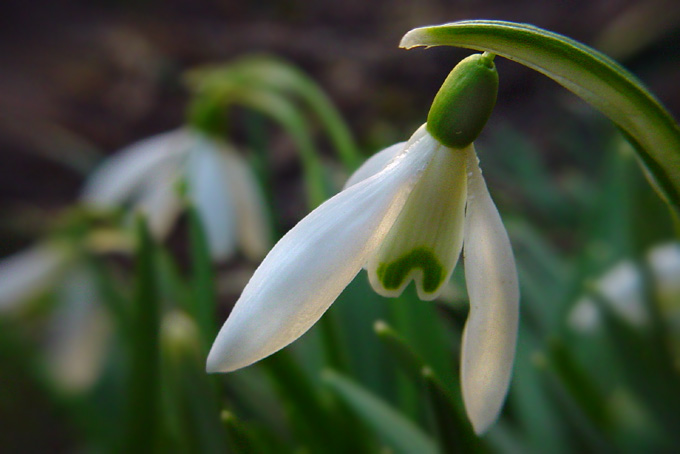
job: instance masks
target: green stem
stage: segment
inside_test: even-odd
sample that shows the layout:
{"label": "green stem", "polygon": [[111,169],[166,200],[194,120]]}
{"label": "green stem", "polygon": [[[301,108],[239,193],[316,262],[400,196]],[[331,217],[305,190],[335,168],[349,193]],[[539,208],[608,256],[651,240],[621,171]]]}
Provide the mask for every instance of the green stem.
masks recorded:
{"label": "green stem", "polygon": [[449,45],[491,52],[522,64],[551,78],[565,87],[602,112],[616,124],[635,147],[640,162],[651,184],[675,212],[680,213],[680,128],[672,117],[661,104],[635,77],[613,60],[601,53],[570,38],[529,25],[500,21],[476,20],[413,29],[402,38],[401,47]]}

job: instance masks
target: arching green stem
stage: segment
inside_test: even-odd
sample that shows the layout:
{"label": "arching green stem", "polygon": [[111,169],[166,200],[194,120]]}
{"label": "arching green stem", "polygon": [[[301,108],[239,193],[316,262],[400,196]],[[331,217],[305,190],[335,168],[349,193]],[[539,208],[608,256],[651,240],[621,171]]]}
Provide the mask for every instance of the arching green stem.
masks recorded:
{"label": "arching green stem", "polygon": [[599,52],[570,38],[529,25],[500,21],[474,20],[413,29],[403,37],[400,46],[405,48],[446,45],[487,51],[523,64],[553,79],[580,97],[607,116],[620,128],[635,147],[641,164],[650,181],[660,195],[671,207],[676,215],[680,215],[680,127],[655,97],[631,74],[616,62]]}
{"label": "arching green stem", "polygon": [[189,85],[202,91],[215,90],[230,86],[242,87],[247,86],[258,87],[262,90],[267,90],[297,97],[306,104],[320,120],[346,169],[351,172],[357,168],[364,159],[359,152],[350,131],[339,113],[331,101],[315,82],[301,71],[285,61],[275,57],[263,55],[245,57],[221,67],[209,67],[195,70],[187,74],[187,80]]}
{"label": "arching green stem", "polygon": [[[216,92],[210,91],[200,94],[193,101],[198,106],[211,104],[202,101],[206,99],[217,100],[221,110],[225,110],[231,105],[240,105],[258,112],[280,124],[294,141],[302,163],[307,201],[307,205],[310,210],[321,204],[327,197],[323,168],[318,154],[314,147],[305,119],[292,104],[282,97],[272,92],[242,87],[226,87]],[[200,109],[190,109],[197,119],[201,119]],[[190,119],[190,123],[196,124],[196,120]]]}

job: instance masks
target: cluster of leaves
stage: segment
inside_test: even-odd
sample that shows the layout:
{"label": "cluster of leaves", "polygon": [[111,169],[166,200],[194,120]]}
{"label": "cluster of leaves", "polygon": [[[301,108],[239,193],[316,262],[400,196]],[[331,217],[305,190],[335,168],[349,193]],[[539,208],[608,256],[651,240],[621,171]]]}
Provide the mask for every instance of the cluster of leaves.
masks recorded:
{"label": "cluster of leaves", "polygon": [[[664,450],[677,445],[679,392],[677,360],[670,348],[668,321],[656,316],[646,328],[633,327],[601,301],[604,322],[598,332],[584,336],[565,323],[576,298],[589,288],[583,283],[596,277],[620,259],[639,256],[650,245],[671,235],[670,231],[652,232],[638,220],[668,225],[668,213],[644,181],[631,156],[614,140],[596,172],[582,173],[573,193],[554,182],[528,141],[512,131],[500,131],[485,145],[498,151],[486,161],[489,177],[502,183],[510,175],[524,175],[514,195],[522,204],[506,204],[507,219],[520,267],[523,309],[515,374],[504,416],[486,437],[476,438],[462,408],[457,373],[459,341],[466,310],[464,293],[441,303],[422,302],[410,291],[393,301],[377,296],[360,274],[318,325],[298,343],[250,368],[227,375],[206,376],[203,362],[217,328],[215,278],[200,220],[192,209],[188,214],[190,267],[183,272],[169,251],[151,241],[142,218],[138,220],[135,266],[131,276],[121,276],[119,264],[96,259],[91,262],[101,294],[116,327],[103,374],[91,389],[76,395],[65,394],[53,386],[41,370],[38,350],[29,350],[21,333],[7,325],[2,337],[4,390],[48,396],[78,442],[93,451],[160,452],[363,452],[433,453],[438,452],[555,452]],[[578,252],[566,256],[550,244],[564,233],[562,225],[577,232]],[[651,291],[648,310],[658,314]],[[523,220],[529,214],[540,229]],[[455,289],[463,289],[457,272]]]}

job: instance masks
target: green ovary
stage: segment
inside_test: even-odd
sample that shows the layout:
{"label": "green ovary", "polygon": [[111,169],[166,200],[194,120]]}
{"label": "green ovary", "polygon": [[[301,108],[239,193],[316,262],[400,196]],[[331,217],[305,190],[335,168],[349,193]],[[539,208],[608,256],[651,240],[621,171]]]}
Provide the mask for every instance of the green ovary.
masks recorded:
{"label": "green ovary", "polygon": [[419,267],[423,272],[422,288],[425,292],[430,293],[434,292],[441,284],[444,277],[444,269],[441,263],[432,251],[425,247],[420,247],[413,250],[399,259],[390,263],[383,263],[379,265],[376,271],[378,277],[380,281],[387,290],[392,290],[397,289],[401,286],[411,270]]}

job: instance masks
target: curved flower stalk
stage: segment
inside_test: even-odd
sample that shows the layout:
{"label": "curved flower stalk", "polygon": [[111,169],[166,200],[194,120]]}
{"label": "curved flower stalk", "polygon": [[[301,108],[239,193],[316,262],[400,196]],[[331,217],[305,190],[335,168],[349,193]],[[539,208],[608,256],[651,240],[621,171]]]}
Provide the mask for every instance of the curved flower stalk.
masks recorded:
{"label": "curved flower stalk", "polygon": [[344,190],[315,209],[277,243],[254,274],[217,337],[207,359],[207,371],[212,372],[229,372],[249,365],[281,349],[299,337],[314,324],[362,268],[366,267],[372,287],[383,296],[398,296],[412,279],[422,300],[435,299],[451,275],[462,249],[471,306],[463,340],[461,376],[466,410],[477,434],[485,432],[498,416],[507,392],[513,362],[518,321],[518,285],[515,264],[507,234],[486,187],[472,142],[482,130],[495,103],[498,83],[492,54],[470,56],[453,69],[434,101],[426,124],[417,130],[408,141],[387,148],[370,159],[349,179]]}
{"label": "curved flower stalk", "polygon": [[661,104],[633,75],[607,56],[573,39],[529,25],[502,21],[472,20],[413,29],[403,37],[400,46],[409,49],[414,47],[447,45],[491,52],[523,64],[553,79],[599,110],[613,121],[635,147],[640,164],[652,185],[676,214],[680,217],[680,127]]}
{"label": "curved flower stalk", "polygon": [[260,91],[267,90],[287,96],[298,98],[306,104],[318,118],[328,132],[329,138],[335,147],[342,162],[348,170],[355,170],[361,162],[361,156],[347,126],[330,100],[319,86],[299,69],[280,58],[266,55],[255,55],[243,57],[225,65],[204,67],[190,71],[186,78],[191,89],[199,94],[208,95],[212,98],[231,97],[234,91],[242,93],[245,87]]}
{"label": "curved flower stalk", "polygon": [[88,206],[112,209],[127,205],[146,213],[151,231],[156,238],[163,238],[169,233],[183,208],[183,203],[178,186],[184,181],[187,186],[187,198],[196,208],[204,224],[210,251],[214,260],[225,260],[233,254],[238,244],[245,254],[254,260],[263,257],[270,245],[271,234],[263,200],[254,177],[248,166],[231,147],[190,129],[182,128],[157,135],[129,146],[107,159],[87,181],[81,195],[82,202]]}

